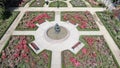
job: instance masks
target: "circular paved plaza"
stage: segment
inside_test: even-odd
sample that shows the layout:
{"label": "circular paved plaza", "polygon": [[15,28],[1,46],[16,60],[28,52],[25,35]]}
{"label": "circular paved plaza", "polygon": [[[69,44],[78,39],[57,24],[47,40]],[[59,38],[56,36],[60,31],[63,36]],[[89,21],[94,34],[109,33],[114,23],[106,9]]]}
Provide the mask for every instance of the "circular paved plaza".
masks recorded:
{"label": "circular paved plaza", "polygon": [[52,40],[57,40],[66,39],[66,37],[68,34],[69,33],[67,29],[61,26],[58,28],[60,28],[60,32],[56,32],[55,30],[55,26],[54,26],[50,28],[45,32],[45,33],[48,37],[49,38]]}
{"label": "circular paved plaza", "polygon": [[[53,51],[57,51],[55,50],[59,51],[62,51],[68,49],[72,50],[74,53],[78,53],[76,52],[80,49],[73,51],[73,49],[71,47],[77,43],[79,39],[79,32],[76,28],[76,26],[68,22],[62,22],[58,24],[62,27],[61,29],[61,33],[59,33],[64,35],[61,36],[62,35],[58,35],[55,33],[57,35],[55,36],[53,33],[51,36],[52,37],[52,39],[49,37],[47,37],[51,35],[48,35],[47,36],[47,31],[48,33],[49,29],[51,29],[50,32],[51,30],[54,34],[54,31],[53,25],[54,27],[56,23],[54,22],[48,22],[48,21],[40,25],[37,26],[39,27],[35,33],[35,40],[33,42],[41,49],[37,51],[36,50],[35,51],[33,47],[33,49],[37,54],[41,52],[42,50],[47,49]],[[56,40],[56,37],[57,36],[59,36],[59,40],[58,37]],[[81,44],[81,48],[83,45],[84,44]],[[46,27],[43,27],[44,26]]]}

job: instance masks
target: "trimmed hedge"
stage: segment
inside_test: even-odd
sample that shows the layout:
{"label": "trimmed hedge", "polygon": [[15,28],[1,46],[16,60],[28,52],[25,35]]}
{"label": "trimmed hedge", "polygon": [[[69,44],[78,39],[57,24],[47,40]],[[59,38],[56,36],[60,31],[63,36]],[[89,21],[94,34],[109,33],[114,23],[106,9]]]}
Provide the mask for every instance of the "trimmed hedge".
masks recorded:
{"label": "trimmed hedge", "polygon": [[4,20],[0,20],[0,40],[9,28],[13,22],[16,18],[19,13],[20,12],[12,12],[12,14],[8,19]]}
{"label": "trimmed hedge", "polygon": [[67,7],[67,3],[66,3],[62,1],[53,1],[55,2],[51,2],[49,5],[49,7]]}

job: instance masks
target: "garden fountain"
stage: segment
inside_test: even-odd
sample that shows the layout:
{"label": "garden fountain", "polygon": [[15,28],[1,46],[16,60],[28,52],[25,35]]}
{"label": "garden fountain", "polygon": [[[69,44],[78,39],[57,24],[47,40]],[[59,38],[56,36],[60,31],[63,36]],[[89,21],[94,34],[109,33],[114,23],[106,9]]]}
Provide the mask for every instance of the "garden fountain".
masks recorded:
{"label": "garden fountain", "polygon": [[54,24],[56,25],[49,28],[48,29],[45,33],[45,37],[50,41],[55,41],[55,42],[67,39],[69,35],[69,31],[64,27],[57,24]]}

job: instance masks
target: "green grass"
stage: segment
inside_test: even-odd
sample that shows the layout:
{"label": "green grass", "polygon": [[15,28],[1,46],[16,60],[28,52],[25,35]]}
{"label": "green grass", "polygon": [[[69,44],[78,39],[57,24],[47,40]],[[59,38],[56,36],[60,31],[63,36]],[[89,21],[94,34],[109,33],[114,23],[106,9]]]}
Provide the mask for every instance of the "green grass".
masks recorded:
{"label": "green grass", "polygon": [[78,26],[76,27],[78,31],[99,31],[99,28],[93,29],[88,29],[90,28],[86,29],[88,28],[82,29]]}
{"label": "green grass", "polygon": [[[71,0],[70,2],[73,7],[87,7],[85,3],[81,0],[79,0],[80,4],[79,5],[75,0]],[[75,4],[77,3],[78,5]]]}
{"label": "green grass", "polygon": [[39,28],[37,26],[34,28],[23,28],[19,27],[19,24],[17,28],[16,29],[16,30],[21,31],[35,31]]}
{"label": "green grass", "polygon": [[[48,67],[49,68],[51,67],[52,55],[52,51],[48,50],[46,50],[46,49],[42,51],[38,54],[37,54],[29,47],[30,48],[30,52],[35,59],[36,57],[41,55],[42,52],[47,51],[47,52],[50,56],[49,59],[50,57],[48,64],[49,62]],[[42,63],[40,62],[39,62],[40,64]]]}
{"label": "green grass", "polygon": [[[45,0],[39,0],[39,2],[38,2],[35,0],[30,4],[30,7],[43,7],[45,3]],[[39,4],[36,3],[41,3]]]}
{"label": "green grass", "polygon": [[49,5],[49,7],[67,7],[67,4],[65,2],[61,1],[53,1],[55,2],[51,2]]}
{"label": "green grass", "polygon": [[18,66],[18,68],[30,68],[30,65],[29,64],[24,62],[23,60]]}
{"label": "green grass", "polygon": [[[41,53],[46,51],[50,56],[49,58],[49,62],[47,63],[49,63],[47,68],[50,68],[51,66],[51,60],[52,52],[48,50],[44,50],[39,53],[40,54],[35,54],[31,48],[30,49],[30,53],[32,54],[33,58],[37,60],[38,58],[37,57],[41,55]],[[18,68],[29,68],[30,67],[29,63],[25,63],[23,60],[21,63],[20,61],[20,65],[19,63]],[[44,61],[41,60],[36,63],[39,64],[39,65],[43,63]],[[43,67],[41,66],[40,66],[38,67]]]}
{"label": "green grass", "polygon": [[8,19],[4,20],[0,20],[0,40],[6,32],[13,22],[19,13],[20,12],[12,12],[12,14]]}

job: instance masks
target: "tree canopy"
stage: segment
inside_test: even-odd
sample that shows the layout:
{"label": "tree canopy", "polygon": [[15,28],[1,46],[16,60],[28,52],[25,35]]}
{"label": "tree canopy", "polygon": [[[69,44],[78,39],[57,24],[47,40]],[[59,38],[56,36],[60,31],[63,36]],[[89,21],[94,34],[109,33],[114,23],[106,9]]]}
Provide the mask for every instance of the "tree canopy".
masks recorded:
{"label": "tree canopy", "polygon": [[5,4],[4,0],[0,0],[0,19],[4,19],[3,18],[5,10]]}
{"label": "tree canopy", "polygon": [[0,19],[5,19],[10,17],[11,13],[8,8],[11,6],[15,6],[18,7],[18,3],[22,0],[0,0]]}

